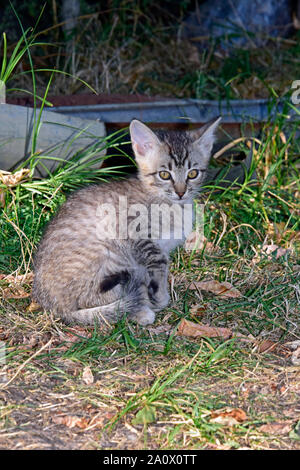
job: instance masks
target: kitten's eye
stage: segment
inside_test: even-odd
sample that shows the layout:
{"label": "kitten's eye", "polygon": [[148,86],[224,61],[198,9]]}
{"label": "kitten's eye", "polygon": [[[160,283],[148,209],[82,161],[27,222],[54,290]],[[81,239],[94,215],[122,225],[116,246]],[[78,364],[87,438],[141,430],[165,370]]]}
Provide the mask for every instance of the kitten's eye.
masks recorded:
{"label": "kitten's eye", "polygon": [[198,176],[199,172],[198,170],[194,169],[193,169],[189,171],[187,177],[190,179],[194,179]]}
{"label": "kitten's eye", "polygon": [[160,171],[159,174],[160,178],[164,180],[169,180],[171,178],[171,174],[167,171]]}

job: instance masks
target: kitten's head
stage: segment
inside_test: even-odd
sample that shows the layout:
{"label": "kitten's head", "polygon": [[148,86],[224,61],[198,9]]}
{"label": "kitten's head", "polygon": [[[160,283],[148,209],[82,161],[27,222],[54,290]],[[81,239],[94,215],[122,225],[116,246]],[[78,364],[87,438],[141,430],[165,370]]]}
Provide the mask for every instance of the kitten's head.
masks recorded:
{"label": "kitten's head", "polygon": [[166,132],[158,131],[154,132],[144,124],[137,120],[133,120],[130,125],[130,132],[132,145],[139,170],[139,177],[151,192],[156,192],[161,198],[166,197],[173,202],[180,202],[184,203],[189,201],[197,195],[203,182],[210,158],[212,148],[215,138],[215,132],[221,119],[220,117],[208,123],[199,130],[187,132]]}

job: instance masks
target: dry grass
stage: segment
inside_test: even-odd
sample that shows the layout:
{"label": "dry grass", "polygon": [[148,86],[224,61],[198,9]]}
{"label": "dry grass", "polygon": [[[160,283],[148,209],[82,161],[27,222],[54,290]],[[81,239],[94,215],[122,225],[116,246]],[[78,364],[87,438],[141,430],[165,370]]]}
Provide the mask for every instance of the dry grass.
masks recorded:
{"label": "dry grass", "polygon": [[[56,47],[46,45],[34,50],[33,62],[37,68],[47,68],[52,67],[80,78],[88,83],[99,93],[114,93],[129,94],[142,93],[150,96],[179,97],[210,99],[231,98],[268,98],[271,92],[281,97],[290,92],[292,76],[296,79],[300,68],[299,59],[299,36],[288,39],[266,39],[264,47],[253,48],[249,42],[249,48],[240,49],[222,50],[215,40],[206,41],[200,49],[196,48],[197,42],[190,42],[182,37],[180,30],[180,18],[169,18],[168,22],[161,22],[154,18],[145,19],[140,11],[141,17],[129,22],[126,30],[122,28],[122,19],[117,12],[113,19],[103,20],[101,15],[90,15],[79,20],[78,30],[69,44],[56,41]],[[86,93],[87,89],[82,83],[59,72],[53,80],[52,93],[58,95]],[[22,74],[11,82],[10,86],[31,89],[31,75]],[[51,73],[44,72],[37,75],[38,92],[42,97]],[[25,59],[19,67],[19,73],[30,69]],[[53,31],[46,30],[47,35],[41,35],[41,39],[52,39]]]}

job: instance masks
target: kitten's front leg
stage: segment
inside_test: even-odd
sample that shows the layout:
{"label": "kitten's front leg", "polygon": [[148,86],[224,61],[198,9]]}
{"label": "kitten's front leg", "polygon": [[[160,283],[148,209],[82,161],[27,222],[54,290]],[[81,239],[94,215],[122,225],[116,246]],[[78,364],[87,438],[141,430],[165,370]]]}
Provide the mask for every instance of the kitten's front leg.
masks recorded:
{"label": "kitten's front leg", "polygon": [[152,309],[158,311],[167,306],[170,298],[168,292],[168,257],[161,249],[158,244],[157,244],[150,239],[143,239],[136,242],[134,248],[134,254],[138,263],[146,267],[149,278],[147,282],[148,290],[148,294]]}

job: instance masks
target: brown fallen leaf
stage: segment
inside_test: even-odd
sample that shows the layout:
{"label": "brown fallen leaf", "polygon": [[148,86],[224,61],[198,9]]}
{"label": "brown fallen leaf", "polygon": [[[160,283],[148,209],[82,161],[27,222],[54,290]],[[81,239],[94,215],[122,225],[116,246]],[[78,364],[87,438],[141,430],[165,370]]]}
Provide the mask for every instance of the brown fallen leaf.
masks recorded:
{"label": "brown fallen leaf", "polygon": [[270,340],[264,340],[260,342],[258,342],[257,347],[257,352],[261,353],[274,351],[278,345],[278,343]]}
{"label": "brown fallen leaf", "polygon": [[88,366],[86,366],[83,371],[82,376],[82,381],[87,385],[91,385],[94,381],[94,377],[90,367]]}
{"label": "brown fallen leaf", "polygon": [[54,416],[52,417],[52,421],[56,424],[64,425],[69,428],[78,427],[82,429],[84,429],[88,426],[89,422],[90,421],[85,418],[76,416],[68,415],[63,415],[65,416],[57,415],[59,416]]}
{"label": "brown fallen leaf", "polygon": [[0,171],[0,180],[4,185],[9,186],[14,186],[21,182],[24,179],[30,174],[31,170],[25,168],[13,173],[1,170]]}
{"label": "brown fallen leaf", "polygon": [[252,260],[253,263],[257,263],[262,259],[268,258],[266,259],[271,260],[273,259],[274,255],[276,260],[283,256],[284,256],[292,251],[291,250],[279,246],[273,243],[269,243],[271,244],[264,244],[260,249],[260,246],[258,250],[253,250],[255,251],[255,255]]}
{"label": "brown fallen leaf", "polygon": [[231,426],[239,424],[243,422],[247,419],[247,416],[245,412],[241,409],[237,408],[235,409],[225,408],[225,409],[212,412],[211,415],[210,422],[218,423],[223,425],[226,426]]}
{"label": "brown fallen leaf", "polygon": [[42,310],[42,308],[39,304],[34,301],[31,301],[30,305],[26,308],[26,311],[30,312],[34,312],[37,311]]}
{"label": "brown fallen leaf", "polygon": [[108,411],[101,410],[101,411],[95,414],[89,421],[88,426],[86,429],[87,431],[92,429],[94,428],[98,428],[103,429],[104,424],[109,420],[116,416],[116,412]]}
{"label": "brown fallen leaf", "polygon": [[[79,427],[81,429],[89,430],[93,428],[103,428],[104,423],[108,420],[112,419],[116,413],[111,411],[106,411],[102,410],[93,416],[88,418],[81,417],[74,415],[57,415],[52,417],[52,422],[56,424],[63,425],[69,428]],[[89,412],[88,408],[86,412]]]}
{"label": "brown fallen leaf", "polygon": [[237,289],[228,282],[224,281],[225,282],[221,282],[214,280],[206,281],[194,281],[190,288],[192,290],[198,289],[208,291],[213,293],[222,297],[231,298],[238,298],[242,296],[239,290]]}
{"label": "brown fallen leaf", "polygon": [[12,287],[8,287],[4,289],[3,290],[2,292],[3,298],[8,299],[17,299],[26,298],[30,296],[30,293],[26,292],[21,286],[14,286]]}
{"label": "brown fallen leaf", "polygon": [[85,328],[85,327],[78,325],[77,325],[73,327],[68,327],[68,330],[64,332],[62,336],[65,341],[69,342],[74,343],[81,340],[81,337],[88,338],[92,337],[92,333]]}
{"label": "brown fallen leaf", "polygon": [[[289,252],[290,250],[277,246],[279,245],[273,244],[269,244],[271,245],[263,245],[262,250],[266,255],[271,255],[273,252],[276,256],[276,259],[281,258],[279,257],[283,256]],[[271,257],[273,256],[268,256],[269,259],[273,258]]]}
{"label": "brown fallen leaf", "polygon": [[201,304],[203,305],[195,304],[197,305],[192,305],[189,310],[190,310],[190,313],[193,317],[198,318],[202,317],[206,311],[207,305],[208,304]]}
{"label": "brown fallen leaf", "polygon": [[191,337],[195,338],[200,337],[221,337],[227,339],[232,336],[232,332],[229,328],[215,327],[210,327],[212,326],[198,324],[185,319],[182,319],[177,330],[177,335]]}
{"label": "brown fallen leaf", "polygon": [[282,435],[286,434],[290,432],[292,428],[293,421],[289,420],[291,421],[286,421],[274,422],[266,424],[263,425],[258,428],[258,431],[260,431],[264,433],[276,434],[277,435]]}
{"label": "brown fallen leaf", "polygon": [[292,353],[286,345],[281,343],[272,341],[268,339],[264,340],[254,340],[254,351],[255,351],[262,354],[265,353],[269,353],[271,352],[286,358],[291,356]]}

